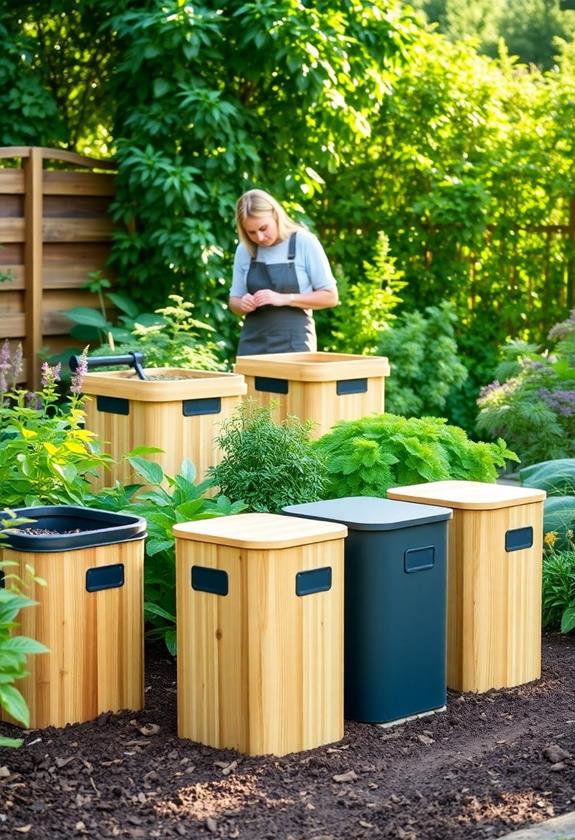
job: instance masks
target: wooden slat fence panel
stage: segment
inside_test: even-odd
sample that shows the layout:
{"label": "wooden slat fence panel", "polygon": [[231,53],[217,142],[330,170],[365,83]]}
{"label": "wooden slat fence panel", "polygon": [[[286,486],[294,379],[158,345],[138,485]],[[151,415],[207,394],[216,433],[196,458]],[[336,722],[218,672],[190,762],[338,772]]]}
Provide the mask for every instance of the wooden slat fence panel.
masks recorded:
{"label": "wooden slat fence panel", "polygon": [[109,205],[114,195],[114,165],[108,161],[99,161],[61,150],[38,147],[0,147],[0,340],[9,339],[11,346],[23,342],[27,373],[26,384],[28,388],[38,388],[40,376],[39,351],[58,352],[70,346],[69,330],[72,325],[63,313],[72,306],[97,306],[96,297],[81,289],[92,271],[104,271],[110,248],[113,226],[109,213]]}

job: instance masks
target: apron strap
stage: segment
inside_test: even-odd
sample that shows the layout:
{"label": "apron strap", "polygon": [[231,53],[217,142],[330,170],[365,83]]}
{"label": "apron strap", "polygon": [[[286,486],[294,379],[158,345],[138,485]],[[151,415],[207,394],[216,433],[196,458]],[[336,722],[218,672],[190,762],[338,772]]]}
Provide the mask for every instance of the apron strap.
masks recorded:
{"label": "apron strap", "polygon": [[[296,250],[296,239],[297,231],[294,231],[291,235],[288,244],[288,252],[287,257],[289,263],[295,260]],[[256,246],[255,252],[251,259],[252,263],[257,261],[258,246]]]}

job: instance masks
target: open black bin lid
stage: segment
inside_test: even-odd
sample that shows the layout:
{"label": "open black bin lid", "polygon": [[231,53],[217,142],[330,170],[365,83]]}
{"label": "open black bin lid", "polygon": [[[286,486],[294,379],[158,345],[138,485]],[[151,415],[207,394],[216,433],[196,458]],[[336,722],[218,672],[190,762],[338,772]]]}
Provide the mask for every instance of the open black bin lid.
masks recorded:
{"label": "open black bin lid", "polygon": [[[146,536],[146,520],[138,516],[76,506],[53,505],[13,509],[16,516],[26,518],[35,521],[12,529],[9,525],[2,529],[6,539],[0,540],[0,545],[24,552],[55,552],[72,550],[142,539]],[[26,533],[26,529],[35,529],[57,532],[42,534]],[[10,522],[6,512],[1,518]]]}
{"label": "open black bin lid", "polygon": [[371,497],[354,496],[287,506],[281,510],[284,514],[338,522],[347,525],[350,530],[387,531],[451,519],[453,513],[449,508]]}

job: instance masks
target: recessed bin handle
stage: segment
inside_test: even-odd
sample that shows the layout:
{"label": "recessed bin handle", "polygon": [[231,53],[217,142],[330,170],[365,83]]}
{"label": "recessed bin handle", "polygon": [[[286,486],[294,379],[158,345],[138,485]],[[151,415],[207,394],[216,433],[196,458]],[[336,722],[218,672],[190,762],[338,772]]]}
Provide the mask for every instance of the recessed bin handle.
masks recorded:
{"label": "recessed bin handle", "polygon": [[340,380],[336,380],[336,395],[345,395],[352,394],[367,393],[368,389],[368,382],[367,378],[356,378],[358,379]]}
{"label": "recessed bin handle", "polygon": [[226,596],[229,590],[228,577],[228,573],[222,570],[206,567],[196,566],[192,566],[191,573],[191,585],[194,590],[222,596]]}
{"label": "recessed bin handle", "polygon": [[332,567],[325,567],[308,571],[303,571],[296,574],[295,579],[295,590],[297,596],[303,596],[331,590],[332,582]]}
{"label": "recessed bin handle", "polygon": [[[134,368],[139,379],[145,380],[144,367],[144,357],[142,352],[131,352],[123,355],[100,356],[88,357],[86,360],[87,369],[90,370],[97,367],[110,366],[126,365]],[[72,355],[69,361],[69,365],[72,372],[76,372],[80,363],[80,357],[76,355]]]}
{"label": "recessed bin handle", "polygon": [[404,571],[408,574],[419,572],[433,568],[435,564],[435,546],[426,546],[417,548],[407,549],[404,554]]}
{"label": "recessed bin handle", "polygon": [[506,531],[505,537],[505,548],[506,552],[511,552],[519,550],[531,548],[533,545],[533,528],[529,526]]}
{"label": "recessed bin handle", "polygon": [[289,388],[288,380],[277,378],[264,377],[260,376],[256,376],[254,382],[255,390],[260,392],[284,394],[288,394]]}
{"label": "recessed bin handle", "polygon": [[106,566],[89,568],[86,572],[86,590],[89,592],[96,592],[108,589],[122,587],[124,584],[124,564],[120,563]]}

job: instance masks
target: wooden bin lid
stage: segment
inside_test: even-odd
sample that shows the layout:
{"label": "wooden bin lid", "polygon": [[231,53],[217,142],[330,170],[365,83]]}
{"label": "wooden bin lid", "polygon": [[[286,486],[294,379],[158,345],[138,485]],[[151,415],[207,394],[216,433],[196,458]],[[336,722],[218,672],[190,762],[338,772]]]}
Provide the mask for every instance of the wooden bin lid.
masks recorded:
{"label": "wooden bin lid", "polygon": [[379,356],[369,356],[324,352],[300,352],[298,353],[283,353],[243,356],[237,357],[234,369],[237,373],[253,376],[263,376],[287,379],[294,381],[316,382],[364,378],[381,378],[389,375],[390,371],[388,358]]}
{"label": "wooden bin lid", "polygon": [[482,482],[459,480],[446,480],[387,489],[387,498],[415,502],[431,503],[456,509],[473,510],[488,510],[521,505],[542,501],[546,498],[546,494],[543,490]]}
{"label": "wooden bin lid", "polygon": [[204,542],[250,549],[269,549],[284,548],[325,541],[345,538],[347,534],[347,527],[341,524],[267,513],[245,513],[206,520],[194,521],[173,526],[173,533],[176,538],[200,542]]}
{"label": "wooden bin lid", "polygon": [[178,377],[177,379],[157,380],[140,380],[133,370],[88,373],[84,375],[82,390],[86,395],[115,397],[144,402],[165,402],[206,397],[241,396],[246,394],[247,388],[244,377],[234,373],[217,372],[176,368],[148,368],[143,371],[146,376],[156,376],[161,375]]}

